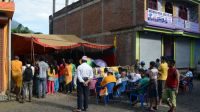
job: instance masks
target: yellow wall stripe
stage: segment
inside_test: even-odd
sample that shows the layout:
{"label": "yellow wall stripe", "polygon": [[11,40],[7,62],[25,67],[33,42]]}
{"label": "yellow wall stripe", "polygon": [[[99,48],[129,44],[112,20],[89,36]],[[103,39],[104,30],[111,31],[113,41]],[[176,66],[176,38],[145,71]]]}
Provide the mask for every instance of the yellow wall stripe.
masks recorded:
{"label": "yellow wall stripe", "polygon": [[161,56],[164,56],[164,37],[161,37]]}
{"label": "yellow wall stripe", "polygon": [[136,48],[135,46],[136,59],[140,60],[140,37],[139,32],[136,32]]}
{"label": "yellow wall stripe", "polygon": [[176,60],[176,38],[174,38],[174,60]]}

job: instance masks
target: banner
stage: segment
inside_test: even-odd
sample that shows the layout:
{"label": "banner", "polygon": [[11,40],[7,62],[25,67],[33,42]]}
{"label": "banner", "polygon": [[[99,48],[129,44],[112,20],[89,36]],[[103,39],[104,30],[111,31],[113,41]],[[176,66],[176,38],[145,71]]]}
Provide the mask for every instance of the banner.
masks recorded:
{"label": "banner", "polygon": [[147,21],[150,22],[154,22],[164,24],[170,24],[168,25],[172,24],[172,14],[167,13],[158,11],[157,10],[149,9],[148,8],[147,17]]}
{"label": "banner", "polygon": [[185,21],[182,19],[178,17],[174,17],[173,19],[173,23],[175,27],[180,29],[184,29],[185,25]]}
{"label": "banner", "polygon": [[172,14],[159,11],[151,9],[148,9],[146,12],[145,17],[145,21],[146,21],[148,25],[160,27],[172,29],[176,29],[181,30],[192,32],[199,33],[199,24],[197,23],[184,20],[182,18],[178,17],[173,17]]}

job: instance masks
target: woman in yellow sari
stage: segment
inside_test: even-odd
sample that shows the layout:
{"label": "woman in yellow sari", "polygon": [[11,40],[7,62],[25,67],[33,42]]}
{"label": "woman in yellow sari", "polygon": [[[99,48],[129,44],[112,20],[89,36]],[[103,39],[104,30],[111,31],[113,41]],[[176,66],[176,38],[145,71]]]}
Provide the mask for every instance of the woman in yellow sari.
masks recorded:
{"label": "woman in yellow sari", "polygon": [[72,78],[73,70],[72,72],[73,68],[73,67],[71,63],[67,62],[65,70],[65,75],[66,89],[66,93],[69,93],[67,92],[72,93],[72,87],[73,89],[72,84]]}
{"label": "woman in yellow sari", "polygon": [[17,56],[16,55],[14,59],[11,63],[12,77],[15,85],[16,99],[17,100],[19,100],[20,92],[21,94],[22,82],[22,63],[23,62],[19,61],[19,57]]}

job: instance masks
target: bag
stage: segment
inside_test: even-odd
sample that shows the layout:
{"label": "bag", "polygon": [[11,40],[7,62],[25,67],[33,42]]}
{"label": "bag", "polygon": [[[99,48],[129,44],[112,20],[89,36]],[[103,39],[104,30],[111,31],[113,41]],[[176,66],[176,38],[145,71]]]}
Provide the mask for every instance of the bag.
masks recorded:
{"label": "bag", "polygon": [[30,67],[26,66],[26,68],[23,74],[23,81],[31,81],[33,78],[33,72],[31,66]]}
{"label": "bag", "polygon": [[38,65],[36,65],[35,68],[35,74],[34,74],[36,77],[40,75],[39,74],[40,70]]}
{"label": "bag", "polygon": [[100,96],[107,96],[108,94],[107,87],[105,87],[101,89],[100,92]]}

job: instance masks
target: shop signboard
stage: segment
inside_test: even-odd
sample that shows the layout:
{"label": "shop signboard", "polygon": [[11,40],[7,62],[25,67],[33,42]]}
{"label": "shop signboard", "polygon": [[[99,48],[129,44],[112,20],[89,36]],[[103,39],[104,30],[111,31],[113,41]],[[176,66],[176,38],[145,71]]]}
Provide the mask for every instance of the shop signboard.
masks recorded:
{"label": "shop signboard", "polygon": [[190,31],[199,32],[200,32],[199,29],[199,24],[194,22],[190,22]]}
{"label": "shop signboard", "polygon": [[190,30],[191,24],[191,22],[187,21],[185,21],[185,28],[188,30]]}
{"label": "shop signboard", "polygon": [[185,27],[185,21],[182,19],[178,17],[174,17],[173,19],[173,23],[176,29],[184,29]]}
{"label": "shop signboard", "polygon": [[159,11],[151,9],[148,9],[146,13],[145,21],[149,24],[152,25],[156,26],[169,28],[173,28],[172,14]]}

